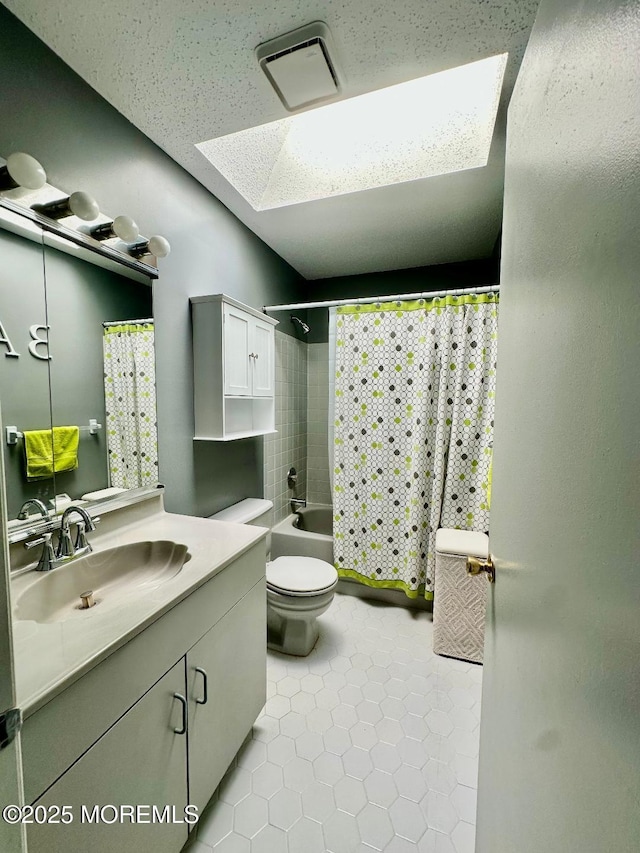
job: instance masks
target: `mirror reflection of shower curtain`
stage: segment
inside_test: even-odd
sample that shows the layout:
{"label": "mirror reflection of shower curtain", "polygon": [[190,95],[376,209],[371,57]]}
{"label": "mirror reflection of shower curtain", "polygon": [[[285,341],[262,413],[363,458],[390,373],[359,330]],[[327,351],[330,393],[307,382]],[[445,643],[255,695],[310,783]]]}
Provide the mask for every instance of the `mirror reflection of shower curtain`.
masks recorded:
{"label": "mirror reflection of shower curtain", "polygon": [[433,598],[435,534],[439,527],[487,531],[489,520],[487,493],[492,441],[497,345],[497,295],[491,293],[429,300],[345,306],[338,309],[335,354],[333,499],[334,513],[334,559],[339,575],[376,587],[401,589],[410,597]]}
{"label": "mirror reflection of shower curtain", "polygon": [[110,486],[128,489],[158,483],[158,466],[154,340],[154,326],[152,322],[123,321],[122,323],[105,325],[103,337],[106,422],[110,482]]}

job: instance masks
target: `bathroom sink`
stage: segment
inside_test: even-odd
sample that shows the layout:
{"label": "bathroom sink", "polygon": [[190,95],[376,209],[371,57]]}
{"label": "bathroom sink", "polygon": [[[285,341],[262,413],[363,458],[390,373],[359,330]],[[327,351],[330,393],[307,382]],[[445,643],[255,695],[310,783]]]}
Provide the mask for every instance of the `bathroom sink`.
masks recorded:
{"label": "bathroom sink", "polygon": [[[37,579],[17,597],[14,608],[14,617],[18,620],[28,620],[44,623],[59,622],[74,618],[84,618],[106,606],[114,606],[134,595],[141,596],[176,576],[190,558],[187,546],[170,541],[142,541],[88,554],[70,561],[46,573],[38,573]],[[81,594],[92,590],[96,607],[83,608],[81,602]]]}

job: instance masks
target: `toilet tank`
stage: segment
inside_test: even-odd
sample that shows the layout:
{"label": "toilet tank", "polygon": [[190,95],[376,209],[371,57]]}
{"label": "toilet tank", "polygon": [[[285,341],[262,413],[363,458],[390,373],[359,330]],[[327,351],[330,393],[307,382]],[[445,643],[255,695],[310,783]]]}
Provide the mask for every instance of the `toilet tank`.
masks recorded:
{"label": "toilet tank", "polygon": [[[247,498],[209,517],[214,520],[272,528],[272,515],[273,503],[267,499]],[[267,556],[270,552],[271,538],[271,533],[269,533],[267,539]]]}

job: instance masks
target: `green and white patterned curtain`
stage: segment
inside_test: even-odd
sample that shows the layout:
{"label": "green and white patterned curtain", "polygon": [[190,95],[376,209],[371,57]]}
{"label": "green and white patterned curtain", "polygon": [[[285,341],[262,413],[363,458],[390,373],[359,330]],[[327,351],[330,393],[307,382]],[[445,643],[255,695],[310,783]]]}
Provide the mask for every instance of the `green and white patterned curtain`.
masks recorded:
{"label": "green and white patterned curtain", "polygon": [[339,574],[372,586],[401,589],[410,597],[432,598],[435,560],[435,533],[440,526],[486,532],[489,522],[487,491],[492,446],[497,344],[498,294],[489,293],[415,301],[343,306],[337,312],[334,433],[334,558]]}
{"label": "green and white patterned curtain", "polygon": [[105,326],[103,338],[106,421],[110,478],[111,486],[128,489],[158,483],[158,465],[154,341],[154,324],[147,322],[123,322],[122,324]]}

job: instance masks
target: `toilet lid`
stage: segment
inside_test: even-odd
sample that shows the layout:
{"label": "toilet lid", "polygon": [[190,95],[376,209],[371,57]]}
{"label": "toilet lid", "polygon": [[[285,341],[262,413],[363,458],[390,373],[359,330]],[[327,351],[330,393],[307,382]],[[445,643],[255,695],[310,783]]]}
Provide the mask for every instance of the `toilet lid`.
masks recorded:
{"label": "toilet lid", "polygon": [[321,559],[298,556],[282,556],[267,564],[266,571],[267,586],[275,590],[281,590],[288,593],[301,595],[321,592],[333,586],[338,581],[337,569]]}

